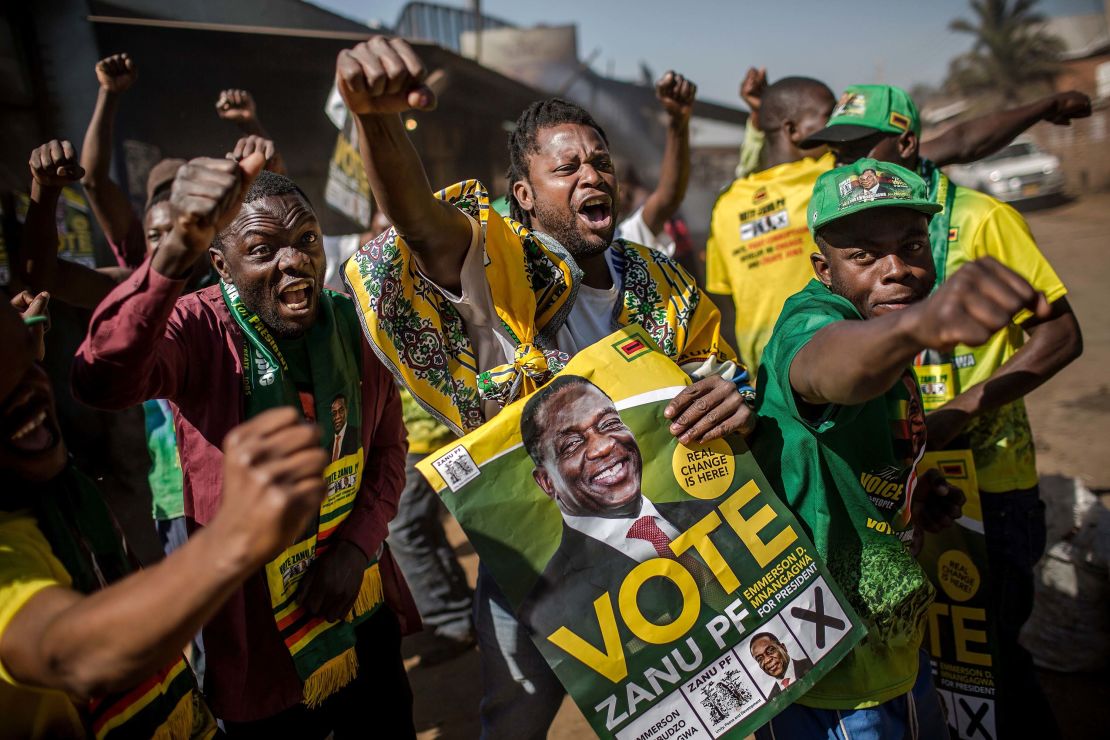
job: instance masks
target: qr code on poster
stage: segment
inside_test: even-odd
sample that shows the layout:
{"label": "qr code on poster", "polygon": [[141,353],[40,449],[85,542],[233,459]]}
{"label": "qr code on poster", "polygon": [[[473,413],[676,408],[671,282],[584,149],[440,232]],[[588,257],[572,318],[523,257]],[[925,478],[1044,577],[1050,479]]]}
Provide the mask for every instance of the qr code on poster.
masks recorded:
{"label": "qr code on poster", "polygon": [[465,447],[459,445],[445,453],[432,462],[432,466],[440,475],[447,484],[451,491],[455,492],[480,475],[480,471]]}

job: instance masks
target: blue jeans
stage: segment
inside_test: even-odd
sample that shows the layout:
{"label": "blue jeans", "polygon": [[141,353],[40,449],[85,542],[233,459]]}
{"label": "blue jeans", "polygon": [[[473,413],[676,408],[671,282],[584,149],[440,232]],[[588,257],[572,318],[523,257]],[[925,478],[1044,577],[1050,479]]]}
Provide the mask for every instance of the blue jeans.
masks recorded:
{"label": "blue jeans", "polygon": [[481,658],[483,689],[480,711],[483,740],[543,740],[563,700],[565,690],[524,629],[515,618],[507,601],[487,571],[480,564],[475,599],[475,621]]}
{"label": "blue jeans", "polygon": [[793,704],[756,732],[756,740],[918,740],[946,740],[950,737],[939,698],[933,683],[929,659],[926,653],[921,652],[917,680],[910,692],[871,708],[851,710],[819,709]]}
{"label": "blue jeans", "polygon": [[[167,520],[154,519],[157,534],[162,545],[163,551],[167,557],[175,550],[184,545],[188,538],[184,515]],[[203,680],[205,672],[205,658],[201,632],[198,631],[193,640],[188,658],[188,662],[194,673],[198,687],[203,690]]]}
{"label": "blue jeans", "polygon": [[415,466],[424,456],[410,453],[406,460],[406,483],[398,504],[397,514],[390,523],[388,541],[393,556],[408,582],[423,622],[437,634],[456,639],[467,638],[472,632],[472,611],[473,595],[466,581],[466,577],[447,538],[440,519],[443,504]]}
{"label": "blue jeans", "polygon": [[986,582],[998,640],[998,663],[995,667],[996,689],[996,725],[999,738],[1029,736],[1048,739],[1060,736],[1051,707],[1040,686],[1031,655],[1020,645],[1018,638],[1021,628],[1032,613],[1034,594],[1034,566],[1044,553],[1046,542],[1045,506],[1039,498],[1039,488],[1035,488],[999,493],[981,492],[981,497],[989,572]]}

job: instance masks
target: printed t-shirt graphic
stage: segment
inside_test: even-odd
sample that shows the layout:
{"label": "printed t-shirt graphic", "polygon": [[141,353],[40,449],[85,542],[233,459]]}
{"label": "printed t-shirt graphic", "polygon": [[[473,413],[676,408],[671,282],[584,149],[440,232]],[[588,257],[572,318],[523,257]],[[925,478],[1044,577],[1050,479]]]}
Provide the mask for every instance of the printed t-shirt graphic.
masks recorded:
{"label": "printed t-shirt graphic", "polygon": [[816,247],[807,228],[806,211],[814,185],[819,175],[833,167],[833,156],[828,154],[816,160],[808,158],[770,168],[735,181],[718,199],[713,211],[707,249],[707,291],[732,297],[735,303],[737,348],[752,373],[756,372],[764,348],[786,299],[801,289],[813,275],[810,258]]}
{"label": "printed t-shirt graphic", "polygon": [[868,626],[869,636],[799,702],[809,706],[840,709],[872,706],[907,692],[915,682],[927,608],[934,592],[924,572],[904,546],[913,534],[907,517],[914,481],[914,464],[924,450],[923,420],[920,400],[911,370],[884,395],[854,407],[828,406],[817,420],[808,418],[797,405],[789,380],[789,369],[798,351],[823,327],[840,320],[861,320],[851,303],[813,279],[803,290],[787,301],[765,353],[760,375],[760,433],[753,437],[753,452],[771,483],[797,515],[849,601]]}

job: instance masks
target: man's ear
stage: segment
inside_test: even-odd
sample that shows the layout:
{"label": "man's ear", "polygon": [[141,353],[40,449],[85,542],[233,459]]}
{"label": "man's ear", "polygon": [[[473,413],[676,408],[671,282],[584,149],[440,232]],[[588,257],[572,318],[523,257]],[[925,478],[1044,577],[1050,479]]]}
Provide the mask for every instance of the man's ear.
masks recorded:
{"label": "man's ear", "polygon": [[223,253],[219,248],[213,246],[209,248],[209,256],[214,267],[222,279],[231,283],[231,278],[226,259]]}
{"label": "man's ear", "polygon": [[532,473],[534,479],[537,484],[548,496],[554,500],[554,488],[553,483],[546,469],[542,466],[536,466]]}
{"label": "man's ear", "polygon": [[528,213],[532,213],[534,206],[534,200],[531,185],[525,180],[518,180],[512,184],[512,192],[514,197],[522,210]]}
{"label": "man's ear", "polygon": [[810,257],[813,270],[815,275],[819,281],[827,287],[831,287],[831,282],[830,267],[827,259],[824,254],[819,251],[813,253]]}
{"label": "man's ear", "polygon": [[899,136],[897,143],[899,157],[904,161],[913,161],[918,152],[919,146],[919,140],[917,135],[911,131],[907,131]]}
{"label": "man's ear", "polygon": [[799,144],[803,139],[796,122],[792,119],[789,118],[784,120],[781,127],[791,143],[795,145]]}

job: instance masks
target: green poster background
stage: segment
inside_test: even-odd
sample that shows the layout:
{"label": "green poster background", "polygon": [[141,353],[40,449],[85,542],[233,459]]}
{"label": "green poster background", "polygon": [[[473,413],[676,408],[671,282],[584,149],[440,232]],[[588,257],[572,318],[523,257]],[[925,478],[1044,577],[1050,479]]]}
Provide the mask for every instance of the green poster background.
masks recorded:
{"label": "green poster background", "polygon": [[[636,329],[621,331],[576,356],[563,372],[588,378],[617,402],[621,420],[634,434],[642,460],[641,493],[683,533],[704,526],[701,546],[676,559],[655,558],[640,565],[617,550],[587,543],[600,554],[573,572],[561,572],[541,587],[577,598],[545,599],[538,584],[568,532],[558,507],[533,480],[534,461],[519,443],[520,401],[510,406],[480,430],[432,455],[426,465],[442,474],[428,476],[466,532],[481,559],[598,735],[617,738],[744,737],[810,688],[851,649],[865,632],[794,518],[772,490],[740,437],[718,440],[710,449],[681,447],[670,433],[663,412],[669,400],[690,380]],[[785,646],[796,667],[814,664],[785,690],[754,661],[748,642],[759,632],[772,632]],[[626,599],[625,589],[635,574],[662,562],[702,576],[694,590],[684,593],[666,575],[649,578]],[[621,365],[610,356],[628,340],[640,340],[649,350]],[[578,657],[550,639],[556,625],[568,630],[579,640]],[[579,587],[584,582],[602,584],[594,591]],[[716,549],[720,562],[702,552]]]}

